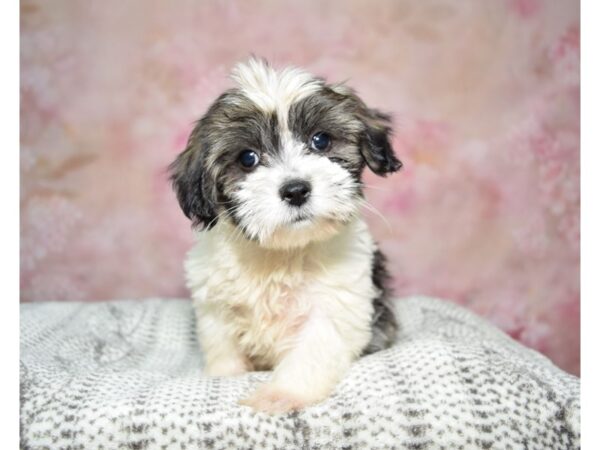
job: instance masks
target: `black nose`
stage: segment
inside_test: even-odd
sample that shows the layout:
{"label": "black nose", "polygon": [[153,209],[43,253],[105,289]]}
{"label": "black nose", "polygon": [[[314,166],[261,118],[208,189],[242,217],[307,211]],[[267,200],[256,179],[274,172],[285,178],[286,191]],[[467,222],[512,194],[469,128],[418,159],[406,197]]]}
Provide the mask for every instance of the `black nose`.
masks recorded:
{"label": "black nose", "polygon": [[285,201],[294,206],[300,206],[306,202],[310,195],[311,187],[309,183],[305,181],[301,180],[291,180],[282,185],[279,192],[281,199]]}

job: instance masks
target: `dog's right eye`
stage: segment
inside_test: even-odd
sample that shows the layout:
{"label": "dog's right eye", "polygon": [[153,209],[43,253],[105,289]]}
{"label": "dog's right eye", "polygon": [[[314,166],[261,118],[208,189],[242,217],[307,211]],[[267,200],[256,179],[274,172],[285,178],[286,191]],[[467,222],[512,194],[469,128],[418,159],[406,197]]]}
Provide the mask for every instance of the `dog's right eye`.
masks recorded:
{"label": "dog's right eye", "polygon": [[257,153],[251,150],[244,150],[239,154],[238,160],[244,169],[249,169],[254,168],[259,162],[259,157]]}

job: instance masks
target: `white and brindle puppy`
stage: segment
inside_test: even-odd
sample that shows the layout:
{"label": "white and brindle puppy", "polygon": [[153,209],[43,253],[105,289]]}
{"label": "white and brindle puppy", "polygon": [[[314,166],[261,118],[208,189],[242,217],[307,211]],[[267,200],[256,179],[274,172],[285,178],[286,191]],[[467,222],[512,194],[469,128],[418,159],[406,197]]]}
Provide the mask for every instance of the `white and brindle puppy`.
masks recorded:
{"label": "white and brindle puppy", "polygon": [[186,148],[171,166],[172,182],[183,211],[200,229],[195,247],[190,251],[185,265],[187,281],[196,308],[198,337],[205,356],[207,374],[218,376],[235,375],[254,370],[273,370],[272,378],[241,403],[266,412],[282,412],[301,408],[325,399],[357,357],[389,347],[394,339],[397,326],[390,303],[385,262],[358,211],[364,202],[361,175],[365,165],[382,177],[402,167],[390,146],[390,119],[385,115],[366,106],[351,89],[341,84],[330,84],[296,68],[276,70],[262,60],[252,59],[236,67],[231,75],[237,86],[223,93],[200,119],[191,134]]}

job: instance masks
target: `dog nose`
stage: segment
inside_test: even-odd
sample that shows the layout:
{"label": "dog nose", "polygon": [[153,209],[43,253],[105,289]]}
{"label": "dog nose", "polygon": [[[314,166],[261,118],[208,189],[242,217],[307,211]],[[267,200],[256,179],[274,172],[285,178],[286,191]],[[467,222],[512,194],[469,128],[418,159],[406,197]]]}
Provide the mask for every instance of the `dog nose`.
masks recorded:
{"label": "dog nose", "polygon": [[294,206],[300,206],[306,202],[310,195],[311,190],[311,186],[308,182],[301,180],[291,180],[282,185],[279,192],[281,199]]}

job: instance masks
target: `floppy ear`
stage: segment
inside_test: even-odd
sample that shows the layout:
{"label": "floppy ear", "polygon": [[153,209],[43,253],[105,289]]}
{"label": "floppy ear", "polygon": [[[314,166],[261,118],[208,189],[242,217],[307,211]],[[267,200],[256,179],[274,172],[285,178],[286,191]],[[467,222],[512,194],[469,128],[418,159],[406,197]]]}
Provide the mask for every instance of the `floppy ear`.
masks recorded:
{"label": "floppy ear", "polygon": [[396,157],[390,143],[391,125],[391,121],[389,116],[374,109],[365,108],[361,118],[365,126],[365,130],[360,143],[360,151],[368,166],[374,173],[381,176],[385,176],[389,173],[395,172],[402,167],[402,163]]}
{"label": "floppy ear", "polygon": [[208,229],[212,228],[216,223],[216,194],[209,184],[208,175],[205,169],[205,163],[202,149],[198,141],[199,125],[197,125],[190,137],[186,148],[169,167],[171,181],[181,208],[186,216],[191,219],[194,225],[201,225]]}

